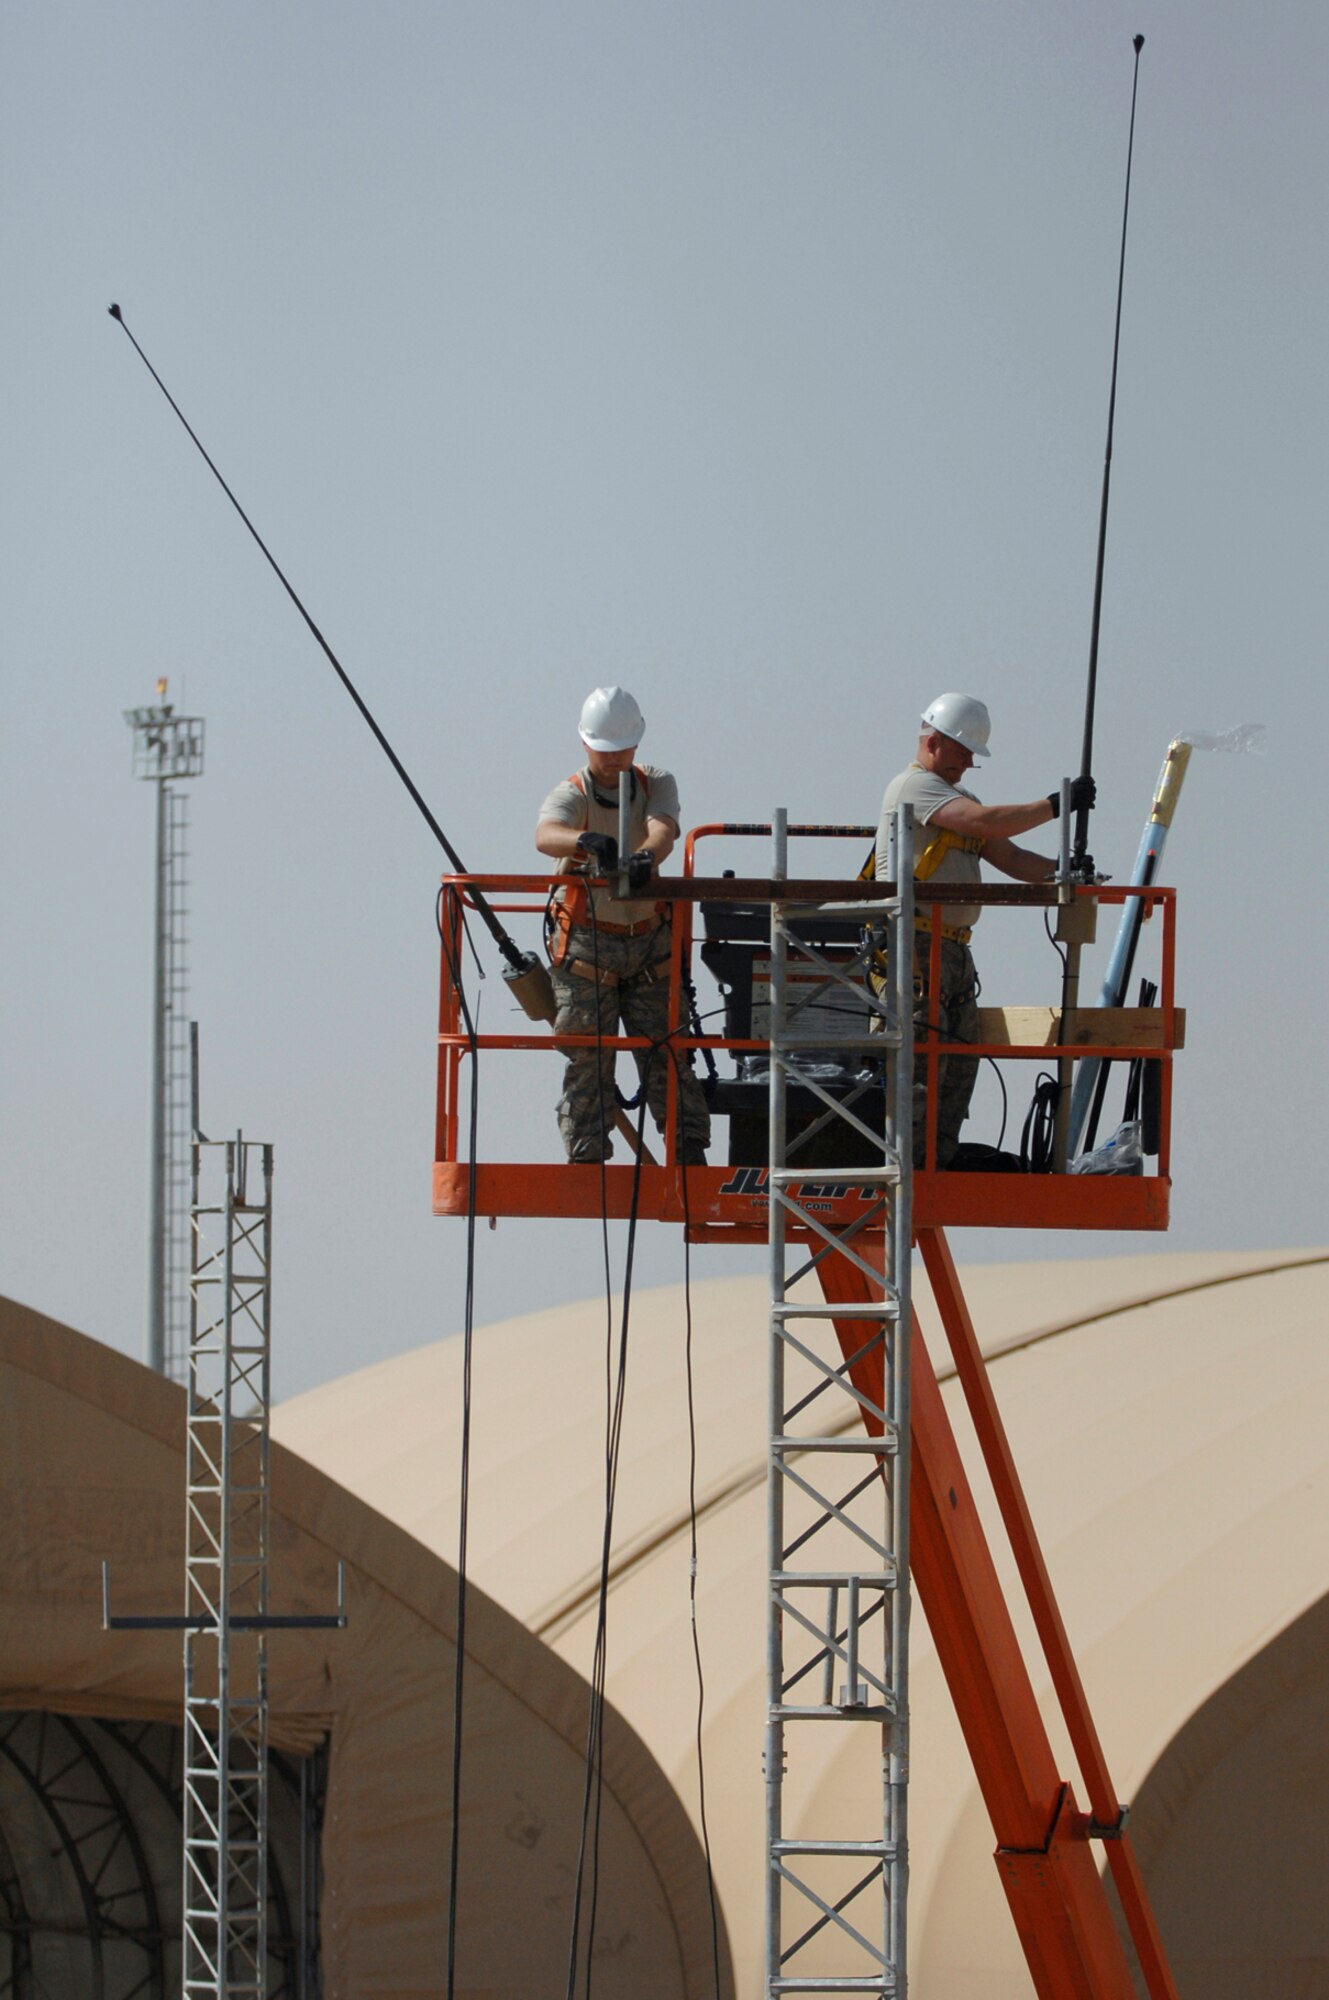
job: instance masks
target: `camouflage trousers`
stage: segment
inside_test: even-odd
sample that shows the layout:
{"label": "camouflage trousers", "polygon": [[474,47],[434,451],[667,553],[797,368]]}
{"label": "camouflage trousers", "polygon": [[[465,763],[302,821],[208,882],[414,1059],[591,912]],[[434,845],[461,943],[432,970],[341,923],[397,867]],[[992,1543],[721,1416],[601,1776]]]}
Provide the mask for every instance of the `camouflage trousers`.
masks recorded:
{"label": "camouflage trousers", "polygon": [[[668,995],[669,929],[666,925],[632,938],[578,925],[569,931],[567,958],[550,970],[557,1003],[555,1027],[557,1033],[641,1036],[657,1043],[668,1033]],[[614,1091],[615,1051],[590,1048],[568,1051],[563,1090],[556,1113],[569,1162],[592,1162],[612,1156],[610,1133],[616,1102]],[[665,1128],[669,1060],[675,1062],[679,1083],[679,1155],[697,1162],[710,1140],[710,1119],[704,1095],[687,1057],[680,1058],[666,1049],[632,1051],[657,1128]],[[574,961],[617,976],[612,983],[569,970]]]}
{"label": "camouflage trousers", "polygon": [[[945,1042],[978,1042],[979,1034],[977,1002],[978,978],[969,948],[957,940],[942,938],[939,991],[935,1007],[928,992],[931,934],[920,930],[916,935],[915,1005],[914,1009],[915,1071],[913,1133],[914,1166],[922,1167],[925,1155],[927,1104],[927,1080],[923,1058],[930,1036]],[[976,1081],[979,1063],[973,1058],[950,1055],[938,1059],[937,1165],[945,1169],[954,1155]]]}

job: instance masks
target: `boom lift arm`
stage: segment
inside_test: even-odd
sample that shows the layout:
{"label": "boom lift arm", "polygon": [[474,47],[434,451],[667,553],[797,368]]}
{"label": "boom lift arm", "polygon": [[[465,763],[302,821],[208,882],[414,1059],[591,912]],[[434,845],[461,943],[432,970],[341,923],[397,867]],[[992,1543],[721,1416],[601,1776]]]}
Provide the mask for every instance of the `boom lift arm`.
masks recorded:
{"label": "boom lift arm", "polygon": [[[911,1513],[912,1571],[997,1839],[996,1862],[1039,2000],[1136,2000],[1136,1988],[1089,1841],[1102,1838],[1151,2000],[1178,2000],[1020,1485],[944,1231],[919,1230],[918,1239],[1080,1766],[1092,1811],[1082,1812],[1070,1783],[1060,1775],[923,1336],[915,1316],[911,1373]],[[875,1289],[845,1258],[826,1258],[817,1267],[828,1299],[836,1293],[846,1306],[870,1303]],[[845,1360],[863,1353],[866,1323],[847,1316],[835,1322]],[[872,1400],[880,1397],[879,1360],[854,1360],[858,1387]]]}

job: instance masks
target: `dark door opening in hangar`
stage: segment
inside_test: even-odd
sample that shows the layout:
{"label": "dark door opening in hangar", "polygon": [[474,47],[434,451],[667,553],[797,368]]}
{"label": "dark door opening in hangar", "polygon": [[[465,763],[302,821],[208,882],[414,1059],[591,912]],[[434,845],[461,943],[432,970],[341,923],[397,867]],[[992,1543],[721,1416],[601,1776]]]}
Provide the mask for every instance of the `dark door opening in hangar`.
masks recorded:
{"label": "dark door opening in hangar", "polygon": [[[182,1878],[181,1729],[161,1722],[113,1720],[28,1710],[0,1714],[0,1996],[10,2000],[162,2000],[180,1991]],[[318,2000],[321,1990],[318,1962],[319,1843],[326,1775],[325,1750],[307,1758],[269,1753],[268,2000]]]}

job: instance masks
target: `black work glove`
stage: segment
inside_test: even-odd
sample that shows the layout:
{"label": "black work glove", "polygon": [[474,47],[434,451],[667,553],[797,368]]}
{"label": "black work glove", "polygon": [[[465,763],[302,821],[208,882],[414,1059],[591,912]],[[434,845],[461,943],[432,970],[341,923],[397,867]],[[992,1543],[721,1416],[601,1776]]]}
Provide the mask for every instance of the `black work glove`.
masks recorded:
{"label": "black work glove", "polygon": [[[1092,776],[1080,776],[1070,780],[1069,793],[1069,808],[1072,815],[1083,809],[1092,809],[1096,803],[1096,785]],[[1061,795],[1059,791],[1047,794],[1052,810],[1052,818],[1057,819],[1060,815]]]}
{"label": "black work glove", "polygon": [[593,858],[597,865],[597,872],[608,875],[618,868],[618,845],[615,836],[596,832],[585,832],[580,835],[579,846]]}
{"label": "black work glove", "polygon": [[642,849],[630,856],[627,862],[628,888],[634,892],[645,888],[650,880],[655,868],[655,858],[648,850]]}

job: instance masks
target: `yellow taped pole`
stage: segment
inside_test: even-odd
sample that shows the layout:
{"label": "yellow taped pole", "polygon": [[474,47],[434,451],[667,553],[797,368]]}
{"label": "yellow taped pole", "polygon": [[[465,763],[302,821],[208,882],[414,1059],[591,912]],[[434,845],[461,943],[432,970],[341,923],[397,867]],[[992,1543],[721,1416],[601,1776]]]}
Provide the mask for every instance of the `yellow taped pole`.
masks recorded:
{"label": "yellow taped pole", "polygon": [[1167,828],[1171,826],[1192,752],[1192,745],[1181,738],[1174,738],[1168,747],[1158,785],[1151,807],[1150,819],[1152,823]]}

